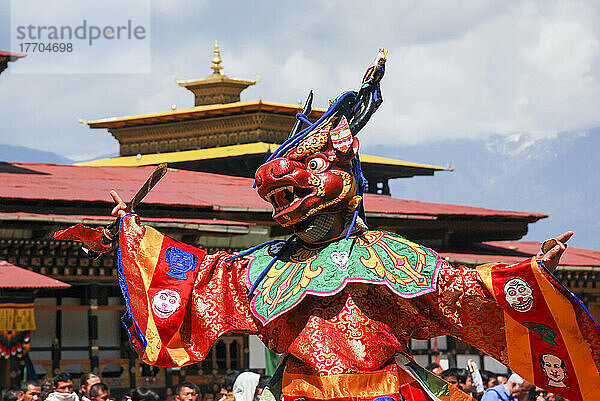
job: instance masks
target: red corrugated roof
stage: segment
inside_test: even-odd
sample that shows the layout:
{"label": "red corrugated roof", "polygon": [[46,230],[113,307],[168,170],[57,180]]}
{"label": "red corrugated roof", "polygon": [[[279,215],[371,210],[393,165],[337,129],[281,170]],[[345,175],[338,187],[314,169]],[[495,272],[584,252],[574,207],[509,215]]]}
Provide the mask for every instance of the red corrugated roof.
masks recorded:
{"label": "red corrugated roof", "polygon": [[65,288],[70,287],[70,285],[55,279],[34,272],[17,266],[3,260],[0,260],[0,288]]}
{"label": "red corrugated roof", "polygon": [[[477,264],[490,262],[511,263],[516,263],[522,261],[528,257],[536,255],[541,246],[540,242],[512,241],[492,241],[483,243],[510,252],[519,252],[529,256],[512,256],[488,254],[448,253],[441,253],[442,257],[447,257],[460,263],[477,263]],[[569,247],[562,256],[560,262],[560,266],[581,266],[600,267],[600,251],[579,248]]]}
{"label": "red corrugated roof", "polygon": [[[85,224],[86,220],[95,221],[111,222],[115,220],[115,218],[107,215],[103,216],[87,215],[66,215],[17,212],[13,213],[4,213],[0,212],[0,220],[6,220],[11,219],[18,220],[37,219],[67,221],[75,223],[81,222]],[[173,218],[161,218],[141,216],[142,223],[149,222],[162,222],[185,223],[216,225],[239,226],[245,226],[254,225],[251,223],[228,220],[215,219]]]}
{"label": "red corrugated roof", "polygon": [[393,198],[388,196],[369,194],[365,194],[365,205],[367,212],[378,213],[406,214],[429,215],[433,216],[450,215],[489,216],[518,217],[518,218],[531,217],[537,219],[547,217],[547,214],[528,212],[511,211],[458,205],[447,204],[426,202]]}
{"label": "red corrugated roof", "polygon": [[[135,167],[101,167],[24,163],[5,163],[0,169],[0,198],[78,201],[96,201],[113,202],[108,193],[112,189],[117,190],[124,199],[131,199],[153,170],[153,166]],[[218,210],[226,208],[271,210],[271,205],[261,199],[252,187],[252,179],[191,171],[170,169],[166,177],[161,180],[143,202],[162,205],[176,205],[213,208]],[[429,216],[452,215],[487,216],[495,216],[539,219],[547,216],[546,214],[500,210],[397,199],[381,195],[365,194],[365,205],[367,213],[384,213]]]}

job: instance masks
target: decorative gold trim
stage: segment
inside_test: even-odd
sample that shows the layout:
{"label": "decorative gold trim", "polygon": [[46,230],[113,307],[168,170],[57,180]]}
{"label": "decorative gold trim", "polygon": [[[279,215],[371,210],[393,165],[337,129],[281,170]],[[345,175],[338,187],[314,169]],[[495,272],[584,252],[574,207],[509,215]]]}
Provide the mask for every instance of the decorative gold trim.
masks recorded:
{"label": "decorative gold trim", "polygon": [[[386,279],[392,283],[407,284],[412,282],[422,286],[428,286],[427,279],[421,272],[426,264],[426,251],[419,245],[399,237],[392,236],[383,232],[377,231],[368,231],[359,237],[356,245],[368,251],[369,257],[360,257],[361,262],[368,268],[372,269],[381,277]],[[416,266],[412,266],[405,255],[398,254],[382,239],[384,238],[404,244],[409,247],[416,253],[417,257]],[[406,275],[405,278],[393,273],[385,267],[381,257],[381,253],[374,249],[376,245],[384,250],[385,253],[392,262],[394,267]]]}
{"label": "decorative gold trim", "polygon": [[300,159],[305,157],[316,153],[326,146],[329,138],[329,131],[333,122],[330,120],[326,125],[312,133],[311,133],[305,138],[295,147],[290,156],[293,159]]}
{"label": "decorative gold trim", "polygon": [[325,193],[325,188],[323,183],[321,179],[315,175],[314,174],[310,176],[308,181],[311,186],[317,187],[317,191],[316,196],[323,196]]}
{"label": "decorative gold trim", "polygon": [[[311,280],[321,274],[323,268],[319,266],[312,267],[312,263],[318,256],[318,251],[314,255],[300,263],[288,262],[284,263],[279,269],[276,262],[267,274],[267,278],[261,288],[261,297],[264,303],[270,306],[267,311],[268,315],[273,312],[279,304],[283,303],[291,297],[299,293],[302,289],[307,287]],[[271,292],[276,282],[286,271],[293,264],[293,269],[282,283],[277,287],[275,296],[271,297]],[[302,275],[298,283],[290,291],[291,283],[296,274],[302,268]],[[286,295],[283,294],[287,291]]]}
{"label": "decorative gold trim", "polygon": [[[130,123],[131,125],[150,124],[154,122],[165,121],[172,122],[178,119],[203,118],[213,116],[208,112],[223,112],[223,115],[241,112],[262,111],[294,114],[302,111],[302,106],[285,104],[258,100],[258,101],[239,102],[223,104],[204,105],[192,108],[171,110],[164,112],[112,118],[107,118],[86,122],[90,128],[108,128],[125,126],[121,123]],[[312,111],[317,118],[323,115],[326,110],[314,108]],[[122,125],[115,125],[120,122]]]}

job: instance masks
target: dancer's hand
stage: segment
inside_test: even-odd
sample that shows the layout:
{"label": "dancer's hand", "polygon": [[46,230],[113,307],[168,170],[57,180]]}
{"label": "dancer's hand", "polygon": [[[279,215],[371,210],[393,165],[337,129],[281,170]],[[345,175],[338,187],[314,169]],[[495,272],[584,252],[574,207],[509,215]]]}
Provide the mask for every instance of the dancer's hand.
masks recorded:
{"label": "dancer's hand", "polygon": [[119,218],[123,218],[126,214],[125,210],[127,206],[126,204],[115,190],[110,190],[110,194],[116,204],[117,204],[113,209],[111,213],[114,216],[118,216]]}
{"label": "dancer's hand", "polygon": [[572,231],[568,231],[555,238],[544,241],[541,248],[536,257],[540,261],[552,272],[554,272],[558,266],[561,257],[567,247],[566,243],[574,233]]}

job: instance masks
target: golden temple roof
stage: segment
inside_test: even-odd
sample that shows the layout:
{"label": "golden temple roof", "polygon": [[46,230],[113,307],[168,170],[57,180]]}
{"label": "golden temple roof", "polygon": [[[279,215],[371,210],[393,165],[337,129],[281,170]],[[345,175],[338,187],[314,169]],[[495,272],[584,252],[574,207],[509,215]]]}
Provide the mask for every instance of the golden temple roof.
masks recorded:
{"label": "golden temple roof", "polygon": [[[149,154],[137,156],[125,156],[103,159],[80,163],[76,163],[76,165],[94,166],[135,166],[156,165],[165,162],[170,164],[174,163],[201,160],[218,159],[239,156],[261,154],[271,154],[281,145],[272,143],[258,142],[252,143],[217,147],[184,151]],[[427,170],[432,171],[442,171],[448,169],[443,167],[399,160],[369,155],[361,154],[361,163],[366,164],[395,167],[402,167]]]}
{"label": "golden temple roof", "polygon": [[[237,102],[221,104],[204,105],[186,109],[178,109],[155,113],[130,116],[106,118],[97,120],[89,121],[81,120],[79,121],[86,124],[91,128],[116,128],[157,123],[178,121],[190,119],[197,119],[207,117],[214,117],[260,111],[293,115],[302,111],[302,105],[291,105],[257,100],[259,101]],[[327,110],[321,109],[313,109],[310,117],[319,117]]]}
{"label": "golden temple roof", "polygon": [[256,84],[256,81],[234,79],[220,73],[215,73],[208,75],[206,78],[200,79],[180,80],[176,79],[176,83],[181,86],[186,88],[211,86],[217,84],[226,84],[247,87]]}

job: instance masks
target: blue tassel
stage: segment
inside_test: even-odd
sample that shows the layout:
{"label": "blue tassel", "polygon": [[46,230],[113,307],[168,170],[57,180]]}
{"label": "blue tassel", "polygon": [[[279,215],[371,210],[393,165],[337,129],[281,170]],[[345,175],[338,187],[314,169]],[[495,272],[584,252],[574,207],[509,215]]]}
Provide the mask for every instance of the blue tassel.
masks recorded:
{"label": "blue tassel", "polygon": [[346,241],[349,238],[353,231],[354,225],[355,225],[358,214],[358,209],[354,211],[352,220],[345,237]]}
{"label": "blue tassel", "polygon": [[362,169],[360,159],[358,152],[357,153],[355,157],[356,161],[354,168],[355,166],[355,178],[357,182],[358,190],[358,195],[362,196],[364,193],[365,185],[366,185],[365,181],[366,181],[364,176],[362,172]]}
{"label": "blue tassel", "polygon": [[309,126],[313,125],[312,124],[308,119],[306,115],[301,113],[297,113],[296,116],[296,118]]}
{"label": "blue tassel", "polygon": [[[355,162],[353,166],[353,171],[354,175],[357,185],[357,194],[362,197],[364,193],[365,185],[365,178],[362,172],[360,157],[358,152],[355,157]],[[345,239],[348,239],[352,233],[358,216],[360,214],[364,221],[365,220],[364,213],[363,201],[361,200],[356,210],[354,211],[352,220],[347,232],[346,231]]]}
{"label": "blue tassel", "polygon": [[248,298],[251,298],[258,287],[260,283],[264,278],[268,272],[278,259],[279,255],[283,253],[289,246],[295,237],[295,235],[293,235],[287,239],[285,243],[276,255],[272,259],[264,270],[260,274],[254,283],[249,293],[248,294]]}
{"label": "blue tassel", "polygon": [[[356,162],[354,166],[355,170],[355,176],[357,183],[357,189],[358,195],[362,197],[364,195],[364,191],[366,186],[366,180],[363,174],[359,154],[357,153],[355,158]],[[364,223],[366,223],[366,217],[364,207],[364,203],[362,199],[357,210]]]}
{"label": "blue tassel", "polygon": [[[271,154],[263,164],[268,162],[278,157],[279,157],[293,147],[311,132],[316,127],[323,121],[336,111],[339,106],[350,96],[356,97],[357,92],[351,91],[346,91],[336,98],[335,102],[331,105],[322,117],[314,123],[311,123],[305,115],[301,113],[296,113],[296,118],[309,126],[307,127],[294,136],[289,138],[285,141],[282,144],[276,151]],[[253,188],[256,188],[256,183],[254,180]],[[358,103],[362,102],[362,100]]]}
{"label": "blue tassel", "polygon": [[[331,116],[346,99],[350,96],[354,97],[358,94],[353,91],[346,91],[339,96],[336,100],[328,109],[322,117],[314,123],[301,131],[293,137],[289,138],[265,161],[268,162],[286,152],[294,146],[323,121]],[[298,118],[298,114],[302,115],[298,112],[297,117]],[[306,121],[300,120],[304,122]]]}
{"label": "blue tassel", "polygon": [[230,256],[224,260],[228,262],[235,259],[245,256],[262,247],[272,243],[277,242],[277,240],[270,240],[239,253],[236,255]]}

